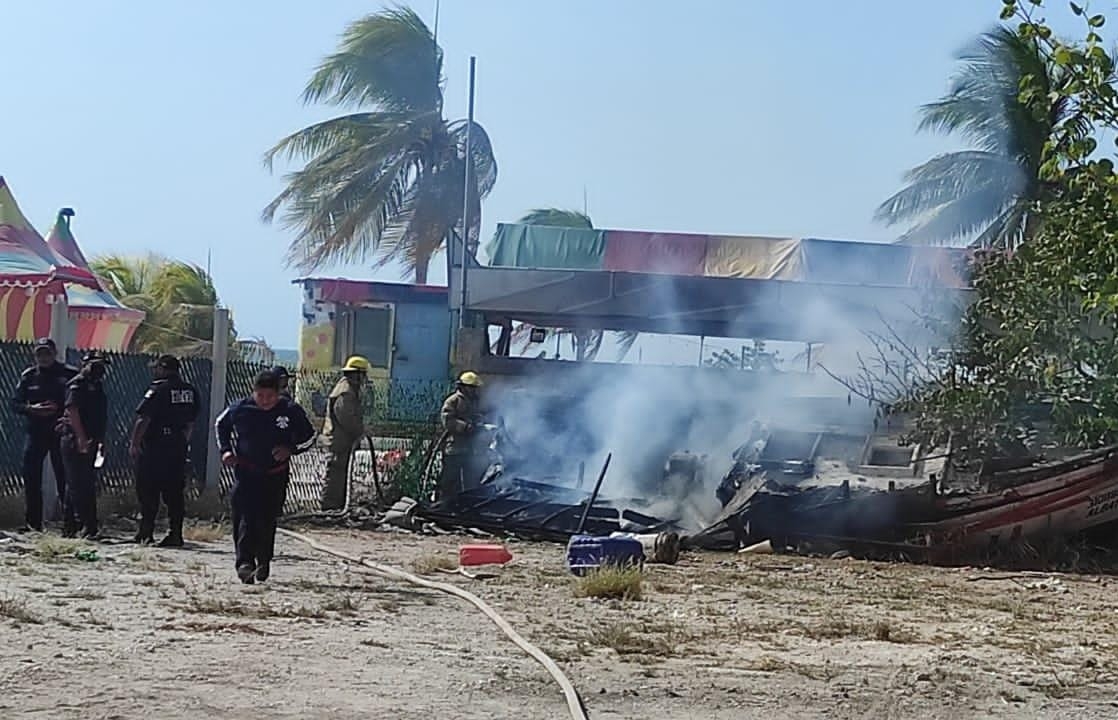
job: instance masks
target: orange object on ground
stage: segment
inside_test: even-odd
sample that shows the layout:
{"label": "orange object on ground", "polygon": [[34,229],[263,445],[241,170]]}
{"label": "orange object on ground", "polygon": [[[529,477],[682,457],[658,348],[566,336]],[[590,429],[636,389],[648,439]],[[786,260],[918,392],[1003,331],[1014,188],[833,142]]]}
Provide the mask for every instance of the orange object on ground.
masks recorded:
{"label": "orange object on ground", "polygon": [[503,545],[495,544],[467,544],[459,547],[459,563],[462,567],[492,564],[505,564],[511,560],[512,556]]}

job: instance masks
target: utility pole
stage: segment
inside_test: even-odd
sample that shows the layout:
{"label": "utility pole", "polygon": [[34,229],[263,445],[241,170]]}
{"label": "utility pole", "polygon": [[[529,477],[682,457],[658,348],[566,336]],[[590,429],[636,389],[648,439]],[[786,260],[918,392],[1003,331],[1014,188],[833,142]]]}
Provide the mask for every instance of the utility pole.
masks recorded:
{"label": "utility pole", "polygon": [[462,219],[461,288],[461,298],[459,314],[459,329],[464,328],[467,302],[467,278],[468,238],[470,226],[469,216],[471,193],[470,181],[472,176],[473,164],[471,139],[474,120],[475,92],[476,57],[471,55],[469,65],[469,85],[468,118],[465,139],[464,190]]}
{"label": "utility pole", "polygon": [[230,315],[228,308],[214,307],[214,314],[212,348],[212,364],[209,403],[208,429],[205,436],[208,440],[206,456],[205,483],[203,497],[211,500],[216,498],[220,482],[222,465],[214,428],[217,418],[224,410],[226,406],[228,355]]}

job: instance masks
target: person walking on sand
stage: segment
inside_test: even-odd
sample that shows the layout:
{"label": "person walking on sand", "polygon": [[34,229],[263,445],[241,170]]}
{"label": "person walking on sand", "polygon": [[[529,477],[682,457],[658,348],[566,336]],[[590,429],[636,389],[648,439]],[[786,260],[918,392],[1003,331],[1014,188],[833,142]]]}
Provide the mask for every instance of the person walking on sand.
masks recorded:
{"label": "person walking on sand", "polygon": [[279,379],[273,371],[264,371],[256,377],[252,395],[231,405],[216,420],[216,436],[223,464],[233,468],[235,480],[231,495],[236,571],[242,583],[249,584],[268,579],[273,556],[277,522],[285,502],[290,476],[290,458],[311,448],[315,440],[315,431],[303,409],[280,395]]}

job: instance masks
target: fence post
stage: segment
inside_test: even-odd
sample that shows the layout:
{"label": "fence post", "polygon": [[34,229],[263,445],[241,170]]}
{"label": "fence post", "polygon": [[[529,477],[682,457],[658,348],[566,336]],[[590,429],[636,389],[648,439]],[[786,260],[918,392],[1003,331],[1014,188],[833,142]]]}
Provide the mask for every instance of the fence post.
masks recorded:
{"label": "fence post", "polygon": [[[47,300],[50,305],[50,337],[56,344],[59,360],[65,363],[67,359],[67,350],[72,342],[71,323],[68,311],[67,297],[63,286],[61,292],[47,296]],[[56,520],[59,501],[53,463],[49,462],[44,457],[43,490],[43,507],[47,519]]]}
{"label": "fence post", "polygon": [[206,483],[203,495],[211,499],[216,498],[220,484],[221,468],[221,460],[214,429],[217,417],[226,408],[226,400],[229,336],[229,309],[215,306],[214,313],[210,397],[207,439],[209,438],[206,457]]}

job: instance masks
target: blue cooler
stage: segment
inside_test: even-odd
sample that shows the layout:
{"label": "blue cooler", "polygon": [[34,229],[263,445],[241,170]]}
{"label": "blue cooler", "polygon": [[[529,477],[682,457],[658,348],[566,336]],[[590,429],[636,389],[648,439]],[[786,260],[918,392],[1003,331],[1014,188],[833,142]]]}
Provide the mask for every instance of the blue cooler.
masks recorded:
{"label": "blue cooler", "polygon": [[567,549],[567,560],[569,568],[573,574],[581,576],[592,570],[605,566],[615,566],[624,567],[631,566],[642,567],[645,559],[643,547],[640,541],[629,537],[602,537],[586,535],[575,535],[570,538]]}

